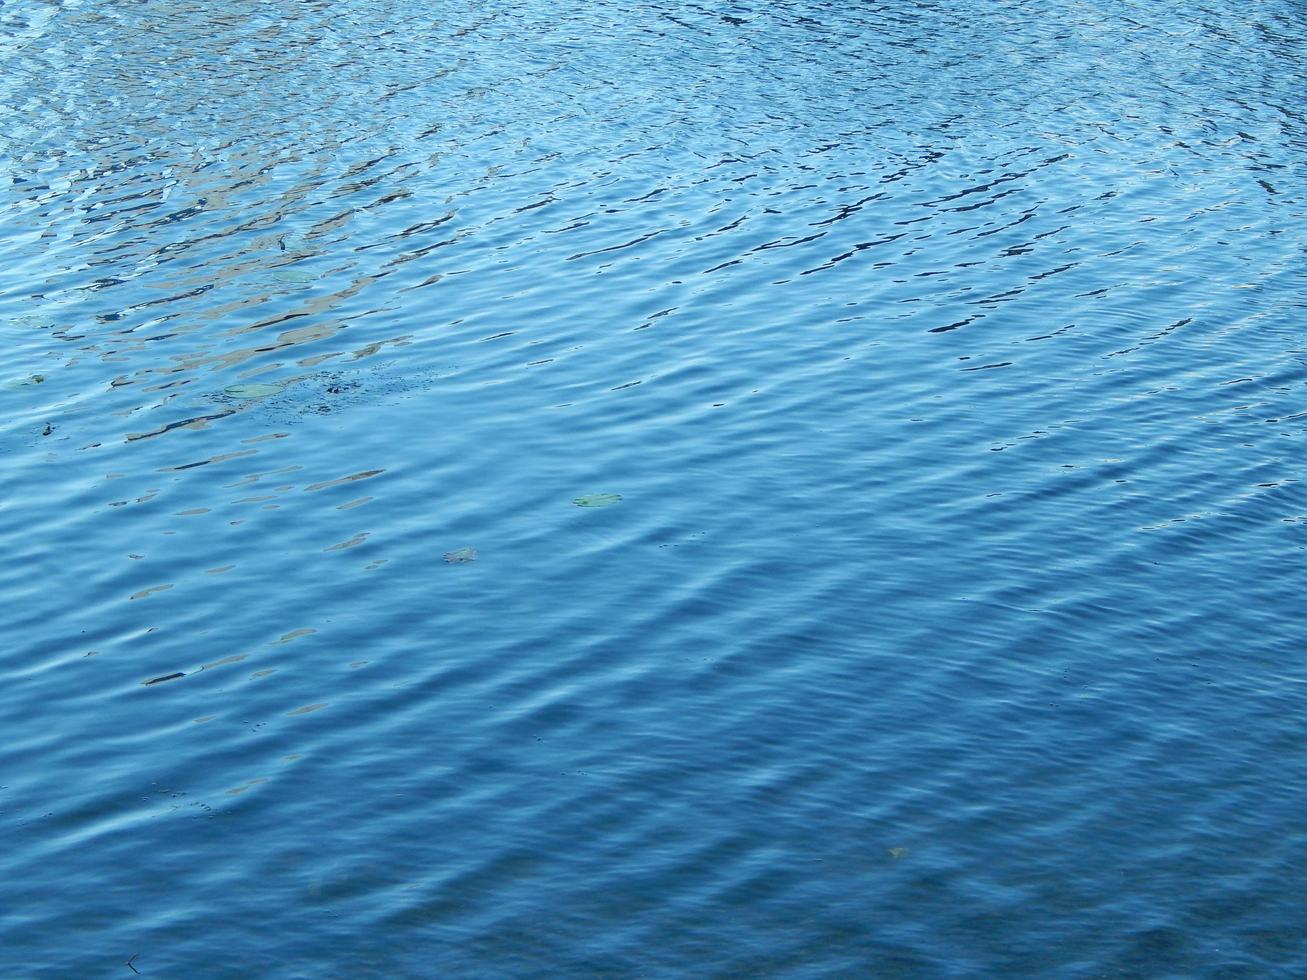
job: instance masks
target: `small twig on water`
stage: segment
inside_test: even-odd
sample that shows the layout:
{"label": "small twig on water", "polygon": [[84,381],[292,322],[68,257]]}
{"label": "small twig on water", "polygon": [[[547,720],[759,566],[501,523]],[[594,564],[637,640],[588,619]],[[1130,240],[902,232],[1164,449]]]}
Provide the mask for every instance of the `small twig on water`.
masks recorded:
{"label": "small twig on water", "polygon": [[139,953],[133,954],[125,964],[132,970],[134,974],[140,975],[139,971],[135,968],[132,961],[139,956]]}

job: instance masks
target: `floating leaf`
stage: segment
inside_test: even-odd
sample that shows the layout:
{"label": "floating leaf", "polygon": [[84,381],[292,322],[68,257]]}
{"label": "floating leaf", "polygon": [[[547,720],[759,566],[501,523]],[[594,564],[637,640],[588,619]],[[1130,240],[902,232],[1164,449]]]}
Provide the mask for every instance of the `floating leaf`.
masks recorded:
{"label": "floating leaf", "polygon": [[594,493],[573,498],[573,503],[579,507],[606,507],[620,502],[622,498],[621,494],[611,493]]}
{"label": "floating leaf", "polygon": [[281,282],[291,284],[306,284],[315,281],[318,277],[307,271],[298,269],[286,268],[282,268],[273,272],[273,277]]}
{"label": "floating leaf", "polygon": [[237,384],[226,387],[224,392],[227,396],[240,399],[254,399],[266,397],[280,393],[286,387],[285,383],[267,382],[252,382],[248,383]]}
{"label": "floating leaf", "polygon": [[444,554],[443,558],[446,563],[453,564],[459,564],[470,563],[476,560],[478,554],[475,548],[469,547],[465,547]]}

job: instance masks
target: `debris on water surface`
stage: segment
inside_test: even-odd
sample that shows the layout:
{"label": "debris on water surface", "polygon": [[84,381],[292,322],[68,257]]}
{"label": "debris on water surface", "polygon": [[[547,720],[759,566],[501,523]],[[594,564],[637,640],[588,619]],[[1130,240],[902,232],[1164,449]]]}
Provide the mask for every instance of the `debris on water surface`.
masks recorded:
{"label": "debris on water surface", "polygon": [[573,498],[573,503],[579,507],[603,507],[615,504],[622,500],[622,495],[614,493],[594,493]]}
{"label": "debris on water surface", "polygon": [[314,281],[317,277],[313,274],[304,270],[285,268],[274,271],[273,277],[281,282],[291,284],[306,284]]}
{"label": "debris on water surface", "polygon": [[7,322],[9,326],[28,329],[48,329],[54,324],[47,318],[31,315],[12,318]]}
{"label": "debris on water surface", "polygon": [[475,548],[469,547],[465,547],[444,554],[443,559],[447,564],[461,564],[470,563],[476,560],[478,554]]}
{"label": "debris on water surface", "polygon": [[177,679],[186,676],[181,672],[176,672],[153,678],[142,682],[143,686],[147,686]]}
{"label": "debris on water surface", "polygon": [[343,551],[357,546],[363,543],[372,532],[360,532],[349,539],[323,549],[324,553]]}
{"label": "debris on water surface", "polygon": [[163,584],[154,586],[138,591],[129,597],[129,601],[147,598],[158,593],[170,590],[174,587],[173,584]]}
{"label": "debris on water surface", "polygon": [[235,655],[230,655],[214,662],[202,665],[201,670],[209,670],[227,664],[241,662],[248,658],[249,654],[239,654]]}
{"label": "debris on water surface", "polygon": [[288,632],[283,635],[277,640],[272,642],[278,644],[286,644],[300,637],[310,635],[318,632],[316,628],[303,627]]}
{"label": "debris on water surface", "polygon": [[893,860],[900,860],[906,857],[909,853],[909,849],[906,847],[894,847],[888,849],[888,853]]}
{"label": "debris on water surface", "polygon": [[224,394],[232,398],[245,399],[254,399],[271,396],[282,392],[286,387],[285,383],[269,382],[251,382],[227,386],[224,390]]}

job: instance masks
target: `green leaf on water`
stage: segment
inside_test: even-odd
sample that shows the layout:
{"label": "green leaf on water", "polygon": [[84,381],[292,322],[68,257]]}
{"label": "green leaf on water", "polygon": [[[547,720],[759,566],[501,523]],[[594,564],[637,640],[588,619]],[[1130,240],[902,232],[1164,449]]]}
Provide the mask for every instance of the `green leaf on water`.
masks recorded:
{"label": "green leaf on water", "polygon": [[606,507],[620,502],[622,498],[621,494],[611,493],[594,493],[573,498],[573,503],[579,507]]}
{"label": "green leaf on water", "polygon": [[266,397],[277,394],[285,389],[286,384],[282,382],[251,382],[228,386],[224,390],[224,394],[232,398],[245,399],[254,399]]}

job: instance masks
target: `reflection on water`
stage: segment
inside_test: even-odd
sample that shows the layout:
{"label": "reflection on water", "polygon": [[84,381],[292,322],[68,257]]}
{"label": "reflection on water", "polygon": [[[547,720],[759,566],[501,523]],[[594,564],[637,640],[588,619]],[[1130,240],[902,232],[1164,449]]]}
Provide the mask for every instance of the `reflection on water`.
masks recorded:
{"label": "reflection on water", "polygon": [[0,974],[208,976],[1298,976],[1307,972],[1298,881],[1307,850],[1300,800],[1304,490],[1307,153],[1302,9],[1293,3],[999,2],[733,5],[500,2],[427,6],[403,0],[88,3],[17,0],[0,8],[0,448],[8,476],[0,502],[0,833]]}

